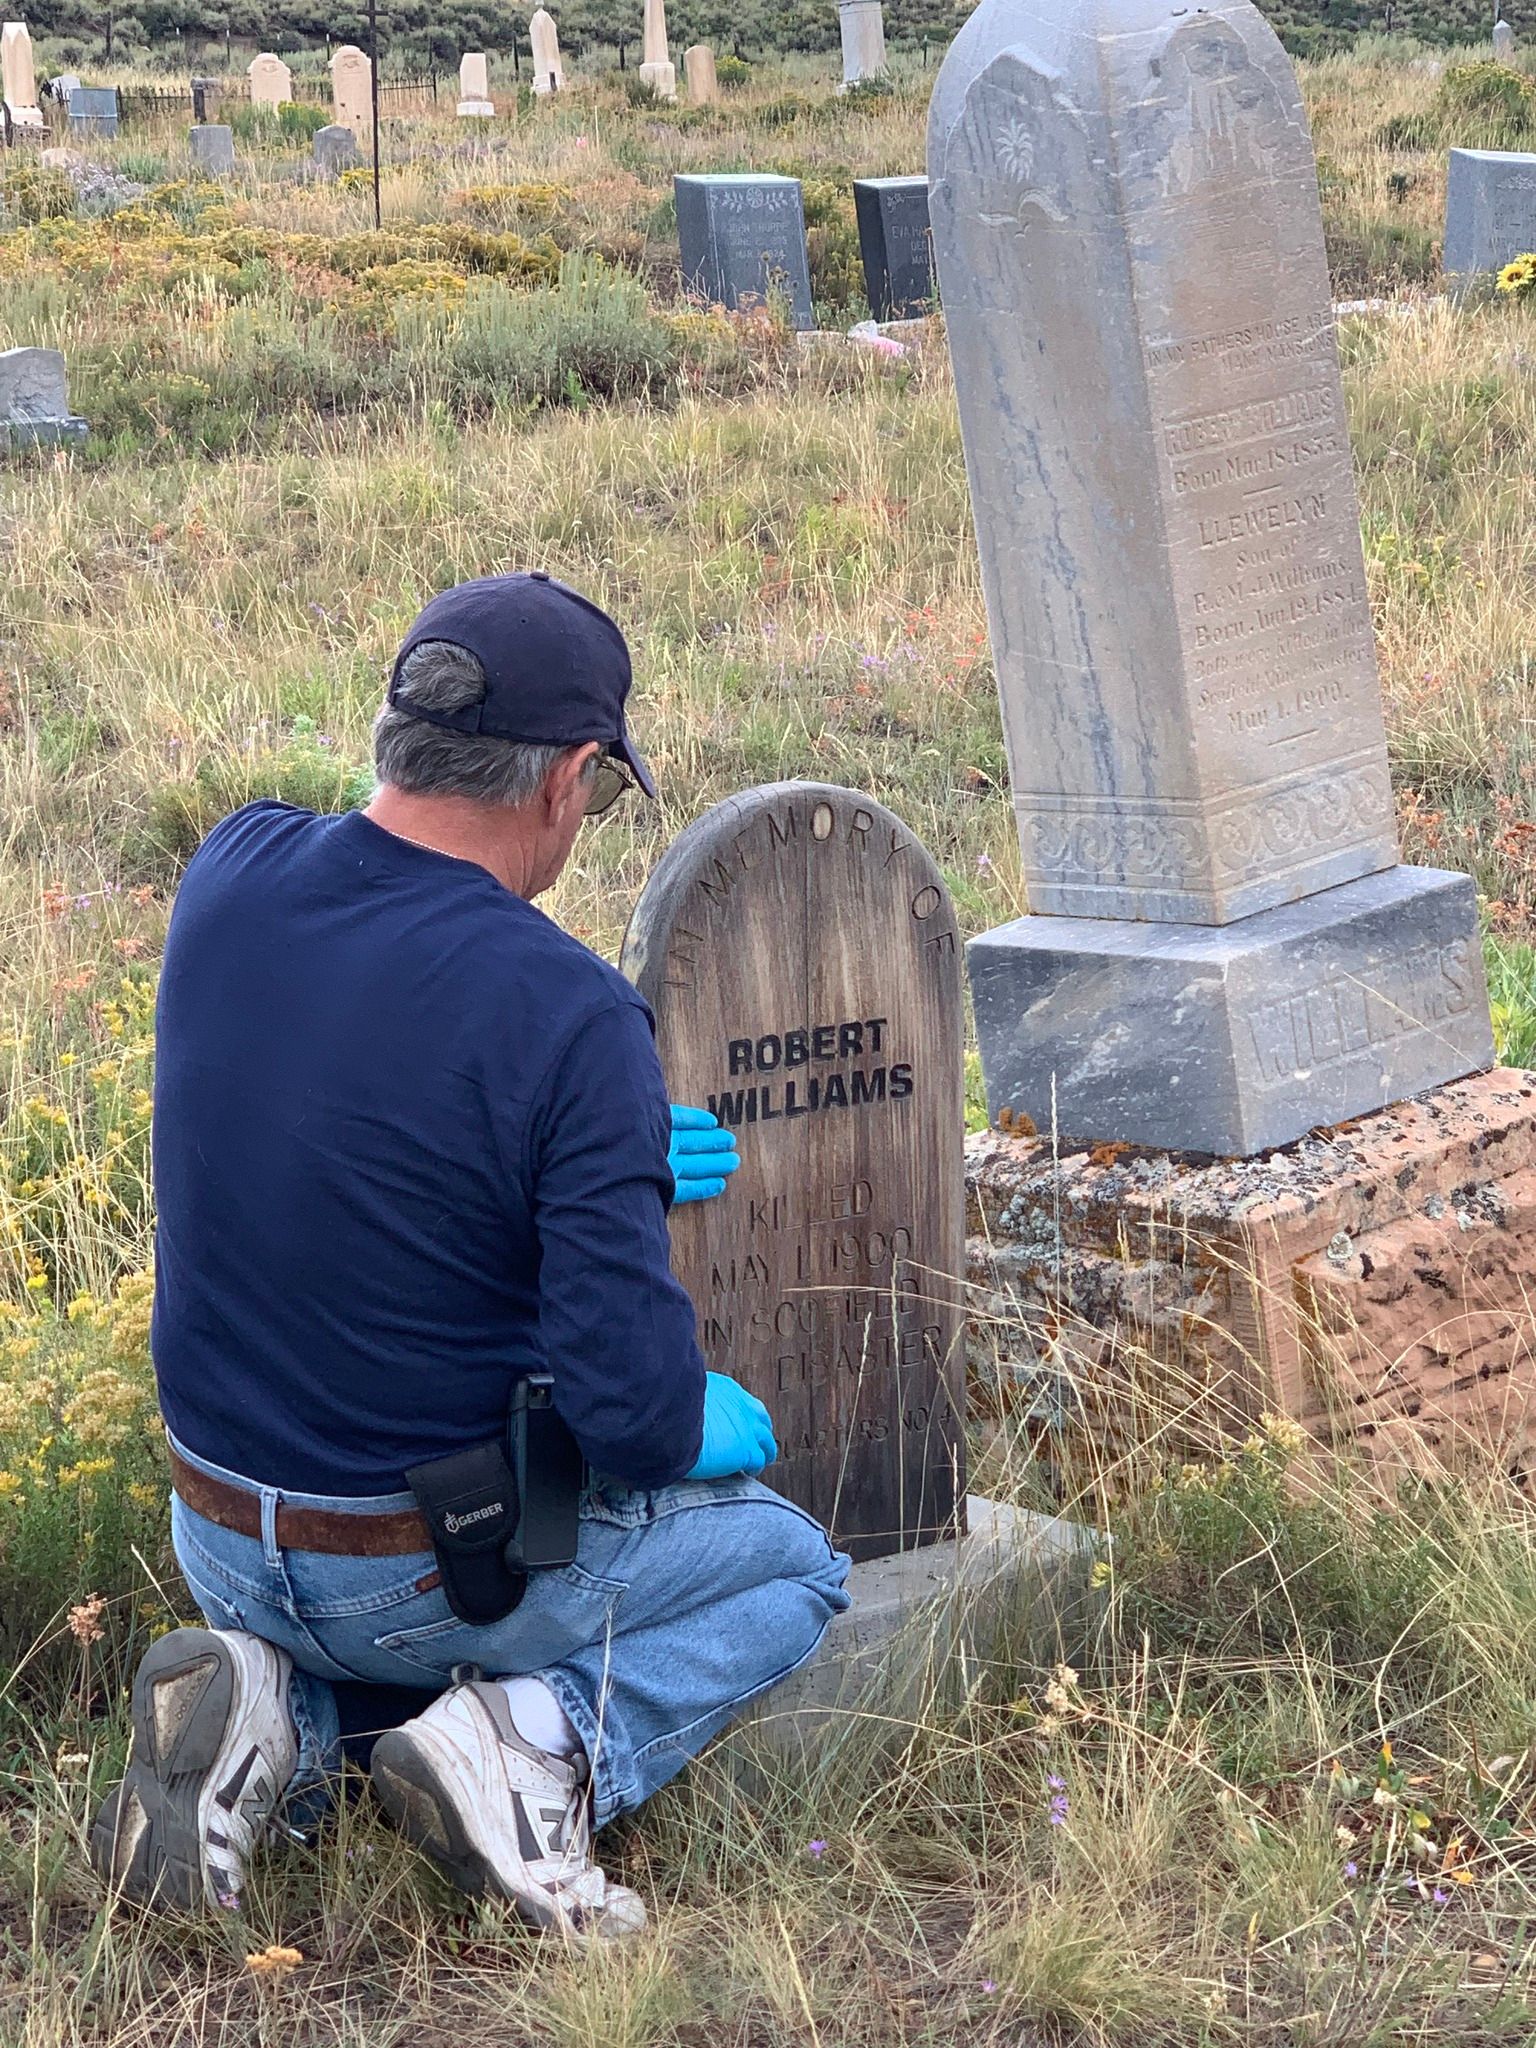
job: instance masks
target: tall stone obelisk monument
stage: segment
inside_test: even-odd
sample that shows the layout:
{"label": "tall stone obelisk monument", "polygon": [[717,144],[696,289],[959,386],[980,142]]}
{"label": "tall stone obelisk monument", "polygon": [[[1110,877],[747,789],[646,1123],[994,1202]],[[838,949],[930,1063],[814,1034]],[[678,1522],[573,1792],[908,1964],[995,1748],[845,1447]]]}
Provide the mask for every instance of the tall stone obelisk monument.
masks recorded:
{"label": "tall stone obelisk monument", "polygon": [[929,140],[932,233],[953,361],[1027,885],[1034,914],[973,943],[970,966],[989,1098],[1073,1136],[1248,1154],[1491,1064],[1492,1044],[1470,880],[1399,865],[1375,654],[1311,143],[1293,67],[1251,0],[983,0],[954,41],[934,89]]}

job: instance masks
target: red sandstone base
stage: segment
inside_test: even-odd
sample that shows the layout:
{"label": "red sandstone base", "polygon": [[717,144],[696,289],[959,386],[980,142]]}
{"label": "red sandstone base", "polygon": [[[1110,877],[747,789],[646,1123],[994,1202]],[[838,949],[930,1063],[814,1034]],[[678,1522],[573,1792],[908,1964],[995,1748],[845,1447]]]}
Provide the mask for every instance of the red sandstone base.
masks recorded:
{"label": "red sandstone base", "polygon": [[1521,1480],[1536,1467],[1536,1075],[1501,1068],[1311,1137],[1265,1158],[1196,1166],[1111,1145],[1053,1160],[1047,1141],[989,1132],[968,1143],[969,1277],[994,1307],[972,1322],[978,1362],[996,1368],[1044,1414],[1054,1406],[1120,1434],[1134,1353],[1144,1385],[1149,1360],[1228,1430],[1248,1427],[1265,1410],[1295,1418],[1319,1444],[1417,1466],[1456,1463],[1463,1452],[1494,1453]]}

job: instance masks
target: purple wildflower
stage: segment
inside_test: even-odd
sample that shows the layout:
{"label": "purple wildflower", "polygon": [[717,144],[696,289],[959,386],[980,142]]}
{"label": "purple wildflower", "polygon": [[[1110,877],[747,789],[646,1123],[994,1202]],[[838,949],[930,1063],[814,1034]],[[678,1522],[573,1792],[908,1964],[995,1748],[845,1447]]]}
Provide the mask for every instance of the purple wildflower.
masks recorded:
{"label": "purple wildflower", "polygon": [[1066,1789],[1064,1778],[1054,1772],[1047,1776],[1047,1787],[1054,1792],[1060,1792]]}
{"label": "purple wildflower", "polygon": [[1433,1903],[1440,1907],[1450,1902],[1451,1893],[1436,1885],[1432,1895]]}
{"label": "purple wildflower", "polygon": [[981,1980],[980,1988],[983,1993],[989,1995],[995,1992],[997,1988],[996,1981],[989,1978]]}
{"label": "purple wildflower", "polygon": [[820,1838],[811,1840],[807,1845],[807,1854],[814,1860],[818,1861],[824,1856],[827,1846],[826,1841]]}
{"label": "purple wildflower", "polygon": [[1069,1801],[1066,1792],[1061,1792],[1054,1795],[1049,1803],[1048,1822],[1052,1827],[1061,1827],[1066,1824],[1069,1811]]}
{"label": "purple wildflower", "polygon": [[983,852],[977,858],[977,870],[982,873],[990,871],[993,864],[989,855]]}
{"label": "purple wildflower", "polygon": [[1358,1877],[1358,1864],[1353,1860],[1348,1860],[1344,1867],[1344,1874],[1347,1880],[1352,1880]]}

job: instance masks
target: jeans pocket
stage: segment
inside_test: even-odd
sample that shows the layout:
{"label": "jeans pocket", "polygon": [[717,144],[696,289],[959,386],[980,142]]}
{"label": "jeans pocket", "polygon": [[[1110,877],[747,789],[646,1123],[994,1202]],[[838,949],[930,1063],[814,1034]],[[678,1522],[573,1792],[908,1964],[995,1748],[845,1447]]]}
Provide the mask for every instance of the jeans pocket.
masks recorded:
{"label": "jeans pocket", "polygon": [[[457,1664],[476,1664],[490,1676],[512,1675],[545,1669],[606,1635],[614,1610],[627,1589],[623,1582],[593,1574],[575,1564],[530,1574],[527,1589],[518,1608],[498,1622],[477,1626],[442,1613],[416,1626],[394,1629],[373,1638],[375,1651],[409,1666],[412,1674],[427,1673],[446,1678]],[[443,1599],[440,1590],[429,1597],[440,1609]]]}

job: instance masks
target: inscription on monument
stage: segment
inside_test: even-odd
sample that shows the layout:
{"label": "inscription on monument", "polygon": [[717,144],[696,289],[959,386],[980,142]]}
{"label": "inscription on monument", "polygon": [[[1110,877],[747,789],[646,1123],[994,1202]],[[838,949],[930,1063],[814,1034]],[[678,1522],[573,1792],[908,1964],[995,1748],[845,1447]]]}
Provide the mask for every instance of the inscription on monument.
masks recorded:
{"label": "inscription on monument", "polygon": [[964,1484],[962,1322],[959,1305],[963,1220],[960,950],[953,905],[931,856],[893,814],[863,795],[821,784],[789,783],[752,791],[716,807],[677,840],[640,896],[621,962],[656,1011],[659,1046],[673,1099],[702,1105],[738,1132],[742,1166],[722,1199],[673,1212],[673,1265],[698,1306],[700,1341],[710,1367],[740,1377],[772,1410],[782,1457],[765,1478],[831,1526],[855,1556],[877,1556],[951,1533]]}
{"label": "inscription on monument", "polygon": [[921,316],[932,310],[934,291],[932,246],[929,226],[927,178],[890,178],[855,180],[853,188],[867,295],[873,317],[878,321]]}
{"label": "inscription on monument", "polygon": [[[1049,0],[993,55],[980,54],[994,19],[961,33],[935,92],[930,137],[931,205],[1032,907],[1038,911],[1222,924],[1390,865],[1397,856],[1372,629],[1310,144],[1294,76],[1272,32],[1251,6],[1174,12],[1156,0],[1122,0],[1088,33],[1068,0]],[[1308,790],[1351,793],[1309,815]]]}
{"label": "inscription on monument", "polygon": [[1448,275],[1469,275],[1497,270],[1517,256],[1536,248],[1536,156],[1512,152],[1453,149],[1450,153],[1443,266]]}
{"label": "inscription on monument", "polygon": [[793,326],[804,331],[814,324],[800,180],[784,176],[721,175],[676,176],[674,182],[683,277],[690,292],[734,310],[763,305],[773,293],[787,300]]}

